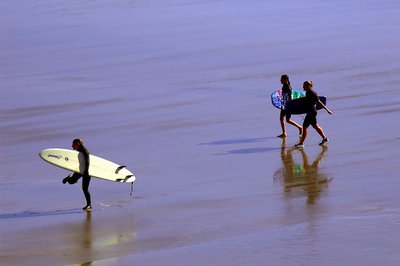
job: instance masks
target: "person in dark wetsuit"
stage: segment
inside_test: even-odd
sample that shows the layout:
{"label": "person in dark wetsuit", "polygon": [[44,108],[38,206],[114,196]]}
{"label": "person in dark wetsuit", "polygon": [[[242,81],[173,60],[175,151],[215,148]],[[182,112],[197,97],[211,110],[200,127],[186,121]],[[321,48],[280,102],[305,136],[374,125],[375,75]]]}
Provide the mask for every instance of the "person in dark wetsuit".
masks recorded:
{"label": "person in dark wetsuit", "polygon": [[[299,135],[303,134],[302,133],[302,127],[298,124],[295,122],[291,120],[291,114],[287,113],[285,109],[284,108],[286,107],[281,108],[280,117],[280,122],[282,130],[282,134],[276,137],[278,137],[283,138],[287,136],[286,131],[285,118],[286,116],[286,122],[292,125],[293,125],[299,129]],[[287,102],[291,100],[292,100],[292,89],[290,85],[289,76],[285,74],[281,76],[282,89],[283,103],[283,105],[285,106]]]}
{"label": "person in dark wetsuit", "polygon": [[70,184],[75,184],[82,176],[82,189],[86,199],[86,206],[82,209],[87,211],[91,211],[91,197],[89,191],[89,186],[91,178],[89,175],[89,164],[90,166],[89,152],[85,146],[84,145],[82,140],[80,139],[75,139],[72,143],[72,148],[77,151],[83,153],[85,159],[83,163],[84,163],[84,169],[83,174],[77,173],[73,173],[73,175],[72,176],[68,176],[62,180],[63,185],[64,184],[68,182]]}
{"label": "person in dark wetsuit", "polygon": [[303,87],[306,92],[306,116],[303,123],[303,131],[302,136],[299,143],[294,146],[297,147],[303,147],[306,138],[308,133],[308,127],[311,125],[318,133],[322,138],[322,142],[318,145],[322,145],[329,141],[323,130],[317,123],[317,113],[316,104],[318,104],[324,109],[331,115],[333,114],[319,99],[317,94],[312,88],[313,84],[312,81],[306,81],[303,83]]}

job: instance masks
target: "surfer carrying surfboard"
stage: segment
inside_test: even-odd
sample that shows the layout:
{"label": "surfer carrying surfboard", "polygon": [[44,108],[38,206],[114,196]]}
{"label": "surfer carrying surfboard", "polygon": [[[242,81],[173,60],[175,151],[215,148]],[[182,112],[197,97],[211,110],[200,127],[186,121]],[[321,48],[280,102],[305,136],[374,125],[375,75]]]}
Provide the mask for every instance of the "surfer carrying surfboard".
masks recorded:
{"label": "surfer carrying surfboard", "polygon": [[61,181],[64,184],[68,182],[70,184],[75,184],[82,176],[82,190],[86,199],[86,206],[82,209],[87,211],[91,211],[91,197],[89,191],[89,186],[91,178],[89,175],[89,164],[90,166],[89,152],[85,146],[84,145],[82,140],[80,139],[74,139],[72,143],[72,148],[77,151],[81,152],[84,156],[83,169],[83,174],[78,173],[74,172],[72,176],[69,175]]}
{"label": "surfer carrying surfboard", "polygon": [[283,107],[280,112],[280,122],[282,130],[282,134],[276,137],[284,138],[288,135],[286,133],[285,116],[286,118],[286,122],[298,128],[299,130],[299,135],[303,134],[302,133],[302,127],[291,119],[291,114],[289,113],[285,110],[285,106],[288,101],[292,100],[292,89],[290,83],[289,76],[285,74],[281,76],[282,89]]}
{"label": "surfer carrying surfboard", "polygon": [[317,123],[317,113],[316,104],[320,105],[324,109],[331,115],[333,114],[320,100],[316,92],[312,89],[313,85],[312,81],[305,81],[303,84],[303,88],[306,92],[306,99],[305,104],[306,110],[306,116],[303,123],[303,130],[301,138],[299,143],[294,146],[299,148],[304,147],[304,142],[307,136],[308,132],[308,127],[311,125],[318,133],[322,137],[322,141],[318,144],[321,145],[329,141],[323,130]]}

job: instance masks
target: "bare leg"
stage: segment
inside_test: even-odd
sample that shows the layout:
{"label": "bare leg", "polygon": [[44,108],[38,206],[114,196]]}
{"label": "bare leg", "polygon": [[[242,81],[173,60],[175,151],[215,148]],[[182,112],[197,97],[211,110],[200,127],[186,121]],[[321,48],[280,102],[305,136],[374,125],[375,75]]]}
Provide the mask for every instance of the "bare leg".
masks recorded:
{"label": "bare leg", "polygon": [[287,136],[286,133],[286,127],[284,119],[285,118],[284,116],[280,116],[280,122],[282,130],[282,134],[276,137],[278,137],[283,138]]}
{"label": "bare leg", "polygon": [[90,176],[83,176],[82,181],[82,189],[84,193],[86,199],[87,205],[87,206],[91,206],[91,197],[89,191],[89,186],[91,178]]}
{"label": "bare leg", "polygon": [[322,128],[317,124],[312,126],[314,127],[314,128],[323,139],[326,139],[327,138]]}
{"label": "bare leg", "polygon": [[286,121],[290,124],[298,128],[299,130],[299,135],[302,135],[302,130],[303,130],[302,126],[301,126],[289,118],[287,118]]}
{"label": "bare leg", "polygon": [[308,127],[303,127],[303,130],[300,142],[298,143],[302,145],[303,143],[304,145],[304,142],[308,134]]}

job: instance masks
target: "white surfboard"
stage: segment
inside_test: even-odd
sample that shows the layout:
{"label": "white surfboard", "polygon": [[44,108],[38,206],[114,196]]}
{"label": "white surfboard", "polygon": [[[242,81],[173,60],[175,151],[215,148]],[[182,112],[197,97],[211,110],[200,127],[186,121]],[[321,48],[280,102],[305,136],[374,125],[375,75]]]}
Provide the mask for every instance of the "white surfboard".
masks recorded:
{"label": "white surfboard", "polygon": [[[119,165],[110,161],[90,154],[90,159],[89,174],[90,176],[98,178],[116,182],[133,182],[136,178],[133,173],[128,170],[125,166]],[[84,169],[84,163],[80,163],[85,161],[84,155],[80,152],[72,150],[64,149],[52,148],[54,149],[46,149],[40,152],[39,155],[42,159],[49,163],[64,169],[72,171],[78,173],[82,174]]]}

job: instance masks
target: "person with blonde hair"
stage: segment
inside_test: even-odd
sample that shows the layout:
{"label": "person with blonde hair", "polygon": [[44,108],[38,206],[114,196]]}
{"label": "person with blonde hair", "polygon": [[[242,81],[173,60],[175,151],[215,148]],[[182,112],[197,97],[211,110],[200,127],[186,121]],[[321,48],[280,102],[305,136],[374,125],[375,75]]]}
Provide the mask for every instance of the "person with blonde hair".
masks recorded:
{"label": "person with blonde hair", "polygon": [[282,75],[281,76],[282,91],[283,101],[283,108],[281,109],[280,116],[280,122],[282,130],[282,134],[277,136],[278,137],[283,138],[287,136],[286,131],[285,118],[286,116],[286,122],[298,128],[299,130],[299,135],[303,134],[302,133],[302,127],[291,119],[291,114],[289,113],[285,110],[285,106],[288,101],[292,100],[292,89],[290,83],[289,76],[286,74]]}
{"label": "person with blonde hair", "polygon": [[331,116],[333,113],[320,101],[318,96],[316,92],[312,89],[313,85],[312,81],[305,81],[303,84],[303,88],[306,92],[306,99],[305,103],[306,107],[306,116],[303,123],[303,130],[301,138],[299,143],[294,146],[299,148],[304,147],[304,142],[308,134],[308,127],[311,125],[318,133],[322,137],[322,141],[318,145],[322,145],[330,140],[328,138],[325,134],[322,128],[318,125],[317,120],[317,112],[316,105],[319,105],[328,112]]}

